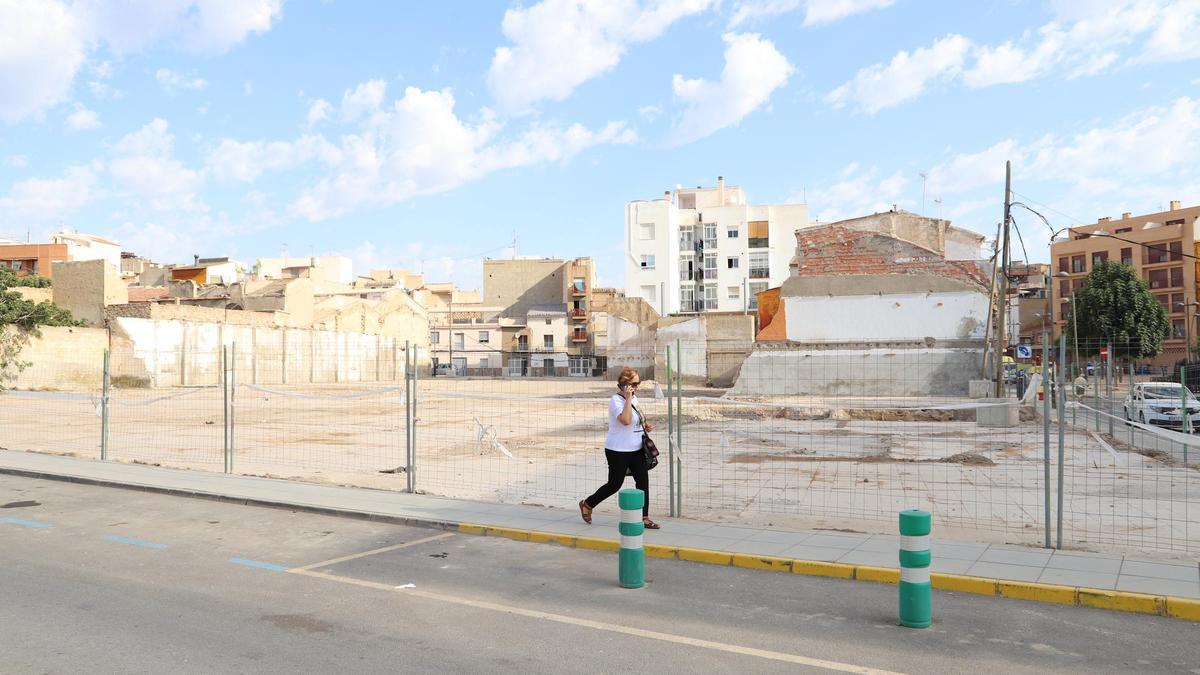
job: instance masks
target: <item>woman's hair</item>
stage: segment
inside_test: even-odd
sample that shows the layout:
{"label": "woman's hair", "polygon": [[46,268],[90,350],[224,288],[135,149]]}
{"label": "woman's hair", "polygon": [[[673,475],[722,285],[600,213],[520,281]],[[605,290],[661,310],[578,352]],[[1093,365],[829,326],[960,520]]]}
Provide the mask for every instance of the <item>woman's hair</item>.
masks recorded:
{"label": "woman's hair", "polygon": [[623,368],[618,378],[618,386],[625,386],[631,383],[634,378],[639,376],[638,372],[633,368],[628,366]]}

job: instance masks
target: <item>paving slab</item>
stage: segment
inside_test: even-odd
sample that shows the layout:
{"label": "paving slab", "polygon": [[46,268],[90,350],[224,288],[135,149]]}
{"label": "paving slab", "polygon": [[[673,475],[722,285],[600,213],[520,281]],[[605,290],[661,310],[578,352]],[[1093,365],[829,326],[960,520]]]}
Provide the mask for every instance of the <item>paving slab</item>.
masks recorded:
{"label": "paving slab", "polygon": [[1107,590],[1112,590],[1116,588],[1118,577],[1116,573],[1108,573],[1052,568],[1045,568],[1037,581],[1040,583],[1066,585]]}
{"label": "paving slab", "polygon": [[1121,574],[1116,585],[1117,590],[1151,594],[1162,594],[1194,598],[1200,596],[1200,583],[1189,581],[1166,580],[1159,578],[1152,578]]}
{"label": "paving slab", "polygon": [[968,569],[966,574],[973,576],[1018,581],[1037,581],[1043,572],[1044,568],[1040,566],[1032,566],[978,561]]}
{"label": "paving slab", "polygon": [[1196,583],[1200,581],[1200,567],[1194,565],[1186,566],[1132,559],[1126,559],[1123,563],[1120,570],[1122,576],[1127,575]]}

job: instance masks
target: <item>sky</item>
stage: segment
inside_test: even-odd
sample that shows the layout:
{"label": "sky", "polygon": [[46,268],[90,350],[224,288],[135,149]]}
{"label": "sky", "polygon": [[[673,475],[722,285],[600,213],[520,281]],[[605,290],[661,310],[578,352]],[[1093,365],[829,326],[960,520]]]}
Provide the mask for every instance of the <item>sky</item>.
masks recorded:
{"label": "sky", "polygon": [[1051,230],[1112,215],[1163,211],[1171,199],[1200,205],[1200,0],[626,0],[458,1],[395,3],[325,0],[0,0],[0,238],[40,240],[63,227],[116,239],[125,249],[167,264],[225,255],[251,264],[258,257],[346,254],[360,274],[379,267],[404,267],[469,288],[479,286],[482,257],[521,255],[595,258],[601,284],[622,286],[623,205],[680,186],[713,185],[718,175],[745,190],[751,203],[808,202],[811,220],[829,221],[897,207],[940,217],[993,237],[1002,215],[1004,163],[1011,159],[1016,198],[1045,216],[1014,210],[1020,237],[1014,257],[1045,262]]}

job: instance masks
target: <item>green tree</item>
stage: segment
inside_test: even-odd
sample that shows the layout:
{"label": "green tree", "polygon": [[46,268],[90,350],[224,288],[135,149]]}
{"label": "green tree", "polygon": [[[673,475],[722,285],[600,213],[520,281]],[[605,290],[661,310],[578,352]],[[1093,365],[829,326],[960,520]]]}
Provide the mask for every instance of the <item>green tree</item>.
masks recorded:
{"label": "green tree", "polygon": [[1114,351],[1113,358],[1126,359],[1151,358],[1162,353],[1164,339],[1170,334],[1171,324],[1167,311],[1151,292],[1146,282],[1138,277],[1131,267],[1117,262],[1103,262],[1095,265],[1081,289],[1075,293],[1074,319],[1066,322],[1066,333],[1069,343],[1074,342],[1078,331],[1078,342],[1087,353],[1095,353],[1101,345],[1111,341]]}
{"label": "green tree", "polygon": [[0,390],[5,381],[13,378],[29,364],[20,360],[20,353],[31,337],[40,337],[39,326],[83,326],[84,322],[74,319],[70,312],[49,302],[36,303],[26,299],[19,293],[10,289],[14,287],[28,287],[45,288],[50,286],[50,279],[36,276],[18,277],[8,269],[0,268]]}

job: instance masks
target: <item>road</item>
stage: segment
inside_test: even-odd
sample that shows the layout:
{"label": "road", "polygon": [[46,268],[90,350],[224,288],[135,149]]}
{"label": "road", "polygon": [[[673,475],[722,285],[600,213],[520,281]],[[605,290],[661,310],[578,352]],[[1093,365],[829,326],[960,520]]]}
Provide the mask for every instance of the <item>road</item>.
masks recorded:
{"label": "road", "polygon": [[627,591],[616,586],[616,555],[332,517],[44,480],[0,476],[0,626],[0,671],[7,673],[212,672],[790,672],[964,672],[981,673],[1141,671],[1200,673],[1200,631],[1193,622],[940,592],[934,594],[935,625],[922,631],[899,628],[895,623],[896,587],[664,560],[647,560],[647,588]]}

